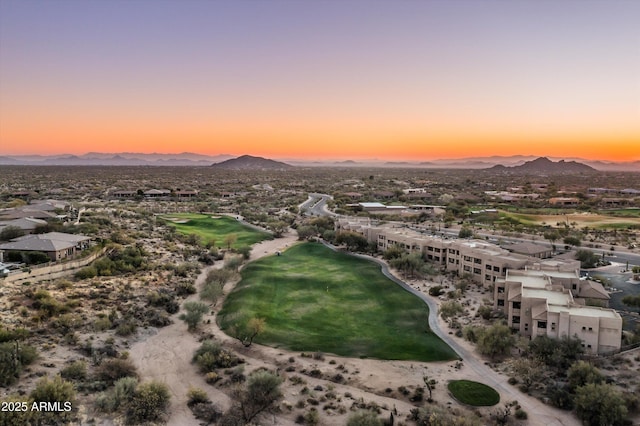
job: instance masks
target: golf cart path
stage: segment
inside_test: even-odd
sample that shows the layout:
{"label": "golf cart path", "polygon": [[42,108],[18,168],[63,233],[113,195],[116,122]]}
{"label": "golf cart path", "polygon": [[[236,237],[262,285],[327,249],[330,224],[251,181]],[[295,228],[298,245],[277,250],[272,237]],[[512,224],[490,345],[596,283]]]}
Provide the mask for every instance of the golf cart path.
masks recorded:
{"label": "golf cart path", "polygon": [[[433,332],[452,348],[462,359],[464,363],[472,369],[477,375],[479,380],[497,390],[501,395],[501,401],[510,400],[516,400],[529,415],[528,423],[532,425],[551,426],[581,426],[580,422],[571,412],[567,412],[545,404],[540,401],[521,392],[507,382],[508,378],[491,369],[470,349],[462,345],[441,328],[438,318],[438,305],[431,297],[412,287],[391,273],[387,264],[381,260],[371,256],[351,253],[353,255],[379,264],[383,274],[394,282],[426,303],[429,308],[429,326]],[[338,250],[334,245],[323,243],[333,250]]]}
{"label": "golf cart path", "polygon": [[[179,318],[180,312],[171,316],[173,323],[158,330],[158,332],[145,340],[137,342],[131,346],[130,357],[137,368],[142,381],[155,380],[166,384],[171,395],[171,405],[167,425],[196,426],[201,423],[195,419],[187,405],[187,391],[193,387],[200,388],[206,391],[209,397],[222,411],[226,411],[231,405],[231,399],[223,392],[207,383],[191,362],[192,354],[201,345],[197,340],[197,336],[188,332],[186,324]],[[281,251],[296,241],[297,236],[290,232],[285,234],[283,238],[268,240],[253,245],[250,260],[254,260]],[[198,293],[190,296],[183,301],[197,301],[199,292],[210,270],[222,268],[224,262],[218,261],[215,265],[203,268],[195,283]]]}

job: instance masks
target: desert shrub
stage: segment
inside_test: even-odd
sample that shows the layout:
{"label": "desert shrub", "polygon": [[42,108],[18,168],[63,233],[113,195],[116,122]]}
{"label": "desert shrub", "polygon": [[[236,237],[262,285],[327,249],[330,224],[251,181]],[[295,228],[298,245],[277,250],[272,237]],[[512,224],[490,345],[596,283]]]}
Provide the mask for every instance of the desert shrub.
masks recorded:
{"label": "desert shrub", "polygon": [[93,266],[88,266],[86,267],[81,269],[75,273],[75,277],[80,280],[93,278],[97,276],[97,271],[95,267]]}
{"label": "desert shrub", "polygon": [[139,424],[145,422],[152,422],[162,420],[166,413],[170,402],[170,396],[168,388],[165,384],[157,382],[150,382],[138,386],[127,406],[127,424]]}
{"label": "desert shrub", "polygon": [[306,412],[303,418],[304,424],[313,426],[319,424],[319,414],[316,408],[312,407],[308,412]]}
{"label": "desert shrub", "polygon": [[442,294],[443,293],[443,289],[442,286],[436,286],[429,288],[429,295],[436,297]]}
{"label": "desert shrub", "polygon": [[134,395],[138,382],[137,378],[133,377],[125,377],[116,381],[113,388],[111,390],[101,393],[96,399],[96,406],[100,411],[107,412],[117,411],[120,407],[125,405],[132,397]]}
{"label": "desert shrub", "polygon": [[222,411],[215,405],[210,401],[203,403],[197,403],[190,406],[190,408],[195,418],[203,421],[207,424],[213,424],[217,423],[222,416]]}
{"label": "desert shrub", "polygon": [[116,328],[115,332],[118,336],[122,336],[124,337],[132,335],[137,331],[137,325],[131,320],[127,320],[123,322]]}
{"label": "desert shrub", "polygon": [[520,408],[518,409],[517,409],[515,413],[515,417],[520,420],[526,420],[528,417],[528,413]]}
{"label": "desert shrub", "polygon": [[160,311],[156,309],[151,308],[146,311],[145,317],[148,324],[155,327],[164,327],[171,324],[172,320],[166,312]]}
{"label": "desert shrub", "polygon": [[32,363],[38,356],[36,349],[32,346],[20,344],[18,341],[0,343],[0,386],[6,386],[15,382],[24,367]]}
{"label": "desert shrub", "polygon": [[223,349],[219,343],[211,340],[207,340],[202,343],[201,347],[196,350],[191,361],[197,364],[201,371],[206,374],[213,371],[218,368],[228,368],[233,367],[242,362],[241,360],[230,352]]}
{"label": "desert shrub", "polygon": [[[2,415],[0,418],[0,425],[5,426],[21,426],[33,424],[34,418],[36,413],[33,412],[29,409],[23,411],[15,410],[10,410],[2,411]],[[30,407],[34,401],[27,396],[11,395],[1,400],[4,402],[10,404],[17,404],[21,405],[25,403]]]}
{"label": "desert shrub", "polygon": [[383,426],[383,422],[378,416],[375,412],[368,410],[361,410],[350,415],[347,421],[346,426]]}
{"label": "desert shrub", "polygon": [[176,292],[178,296],[187,296],[196,293],[196,289],[194,285],[190,283],[186,282],[181,282],[176,285]]}
{"label": "desert shrub", "polygon": [[183,306],[186,312],[180,315],[180,319],[184,320],[187,324],[189,331],[194,331],[202,319],[203,315],[209,312],[209,308],[206,304],[198,302],[191,302],[185,302]]}
{"label": "desert shrub", "polygon": [[71,411],[37,412],[38,424],[63,424],[72,420],[75,416],[75,405],[76,392],[72,383],[65,380],[60,376],[56,376],[51,380],[46,376],[38,382],[35,388],[30,395],[31,399],[38,402],[46,402],[59,403],[64,409],[68,406]]}
{"label": "desert shrub", "polygon": [[66,367],[61,370],[60,374],[62,378],[70,380],[84,380],[87,376],[87,364],[83,361],[79,360],[73,362]]}
{"label": "desert shrub", "polygon": [[205,403],[210,402],[210,400],[207,394],[203,389],[199,388],[190,388],[187,393],[187,405],[191,407],[193,405],[201,403]]}
{"label": "desert shrub", "polygon": [[129,359],[112,358],[114,359],[107,359],[102,362],[96,370],[96,378],[109,384],[113,384],[119,379],[126,377],[132,377],[137,378],[137,373],[135,365]]}
{"label": "desert shrub", "polygon": [[488,306],[483,306],[478,307],[477,315],[481,317],[486,320],[490,320],[492,312],[492,308]]}
{"label": "desert shrub", "polygon": [[108,317],[97,318],[93,323],[93,327],[94,331],[100,332],[103,331],[110,329],[112,326],[112,324]]}
{"label": "desert shrub", "polygon": [[30,333],[28,329],[22,328],[17,328],[12,330],[6,329],[0,329],[0,343],[2,343],[17,340],[22,340],[28,337]]}

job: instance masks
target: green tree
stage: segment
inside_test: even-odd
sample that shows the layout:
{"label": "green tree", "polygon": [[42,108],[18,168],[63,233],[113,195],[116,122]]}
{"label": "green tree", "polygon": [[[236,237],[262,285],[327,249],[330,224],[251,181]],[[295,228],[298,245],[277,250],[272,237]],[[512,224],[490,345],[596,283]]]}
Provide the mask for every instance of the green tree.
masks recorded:
{"label": "green tree", "polygon": [[599,265],[600,257],[593,252],[589,250],[578,250],[576,253],[575,258],[581,262],[581,268],[585,269],[588,268],[593,268]]}
{"label": "green tree", "polygon": [[229,334],[241,342],[245,347],[249,347],[257,336],[263,332],[266,326],[266,322],[264,318],[252,317],[245,323],[242,318],[238,317],[229,328]]}
{"label": "green tree", "polygon": [[574,402],[577,415],[584,423],[590,426],[608,426],[621,425],[625,424],[627,414],[627,410],[624,399],[619,391],[615,389],[612,385],[590,383],[576,389],[576,394]]}
{"label": "green tree", "polygon": [[569,390],[575,390],[579,387],[581,387],[591,383],[598,384],[604,382],[604,377],[596,367],[589,363],[584,361],[578,361],[572,364],[567,373]]}
{"label": "green tree", "polygon": [[24,235],[24,231],[19,227],[11,225],[3,228],[0,232],[0,241],[9,241],[15,238],[16,238],[20,237]]}
{"label": "green tree", "polygon": [[302,241],[308,239],[313,236],[317,234],[317,232],[315,228],[314,227],[305,225],[300,225],[296,230],[298,235],[298,239]]}
{"label": "green tree", "polygon": [[510,328],[504,324],[497,323],[487,328],[480,329],[477,338],[477,346],[480,353],[487,355],[493,358],[507,354],[515,343],[515,339],[512,334]]}
{"label": "green tree", "polygon": [[224,239],[224,243],[227,247],[227,249],[230,249],[233,244],[237,241],[237,234],[233,233],[226,235]]}
{"label": "green tree", "polygon": [[622,303],[629,306],[636,307],[640,307],[640,295],[634,295],[636,296],[631,295],[627,295],[622,298]]}
{"label": "green tree", "polygon": [[257,416],[273,407],[278,400],[282,397],[280,386],[284,379],[269,371],[261,370],[255,372],[248,377],[246,389],[241,393],[238,401],[243,420],[248,424],[252,422]]}
{"label": "green tree", "polygon": [[198,326],[202,319],[203,315],[209,313],[209,308],[206,304],[199,302],[195,302],[191,301],[189,302],[185,302],[183,306],[186,312],[180,315],[180,319],[184,320],[187,323],[189,331],[193,331],[197,329]]}
{"label": "green tree", "polygon": [[572,246],[578,247],[581,245],[581,241],[580,238],[573,236],[568,236],[563,239],[564,244]]}
{"label": "green tree", "polygon": [[550,241],[552,245],[556,243],[554,242],[560,239],[560,235],[557,231],[553,230],[555,231],[550,231],[544,232],[543,236],[544,236],[545,239]]}
{"label": "green tree", "polygon": [[469,228],[465,226],[460,229],[458,236],[460,238],[469,238],[473,237],[473,231]]}
{"label": "green tree", "polygon": [[459,303],[455,301],[446,301],[441,304],[439,309],[440,315],[445,321],[463,312],[464,310],[463,306]]}
{"label": "green tree", "polygon": [[347,231],[345,232],[341,232],[337,234],[336,239],[336,244],[345,244],[348,250],[353,251],[365,251],[368,247],[368,242],[366,238],[362,235],[354,232]]}

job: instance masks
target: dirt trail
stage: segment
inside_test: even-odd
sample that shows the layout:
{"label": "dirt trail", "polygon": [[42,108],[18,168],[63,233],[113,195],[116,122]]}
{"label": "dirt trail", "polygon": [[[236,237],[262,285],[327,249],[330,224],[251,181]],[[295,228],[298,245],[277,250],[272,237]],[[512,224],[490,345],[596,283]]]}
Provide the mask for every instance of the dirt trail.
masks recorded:
{"label": "dirt trail", "polygon": [[[231,404],[230,398],[221,391],[207,384],[203,377],[191,363],[192,354],[200,345],[196,337],[188,332],[186,324],[178,318],[180,313],[172,315],[173,324],[158,330],[158,332],[145,340],[134,343],[130,351],[130,357],[138,369],[142,381],[156,380],[165,383],[168,387],[172,396],[170,414],[167,425],[196,426],[200,423],[195,419],[186,404],[186,394],[190,387],[199,387],[207,392],[210,399],[222,409],[226,410]],[[264,241],[253,246],[251,256],[252,260],[280,251],[295,242],[297,236],[290,232],[282,238]],[[221,268],[224,263],[218,262],[213,266],[204,268],[194,284],[199,291],[209,271],[214,268]],[[197,294],[191,296],[185,300],[198,300]],[[209,316],[204,320],[213,318]]]}

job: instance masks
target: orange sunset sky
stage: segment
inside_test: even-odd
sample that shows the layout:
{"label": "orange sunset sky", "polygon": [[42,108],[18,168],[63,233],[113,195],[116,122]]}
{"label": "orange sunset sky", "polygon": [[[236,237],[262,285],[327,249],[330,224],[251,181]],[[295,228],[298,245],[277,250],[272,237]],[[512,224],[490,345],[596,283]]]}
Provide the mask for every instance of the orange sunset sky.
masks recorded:
{"label": "orange sunset sky", "polygon": [[79,1],[33,2],[3,0],[0,4],[0,155],[49,154],[82,154],[88,152],[136,152],[224,154],[250,154],[280,158],[421,160],[499,155],[537,155],[621,161],[640,160],[640,14],[640,2],[618,1],[517,1],[393,2],[189,1],[83,2]]}

